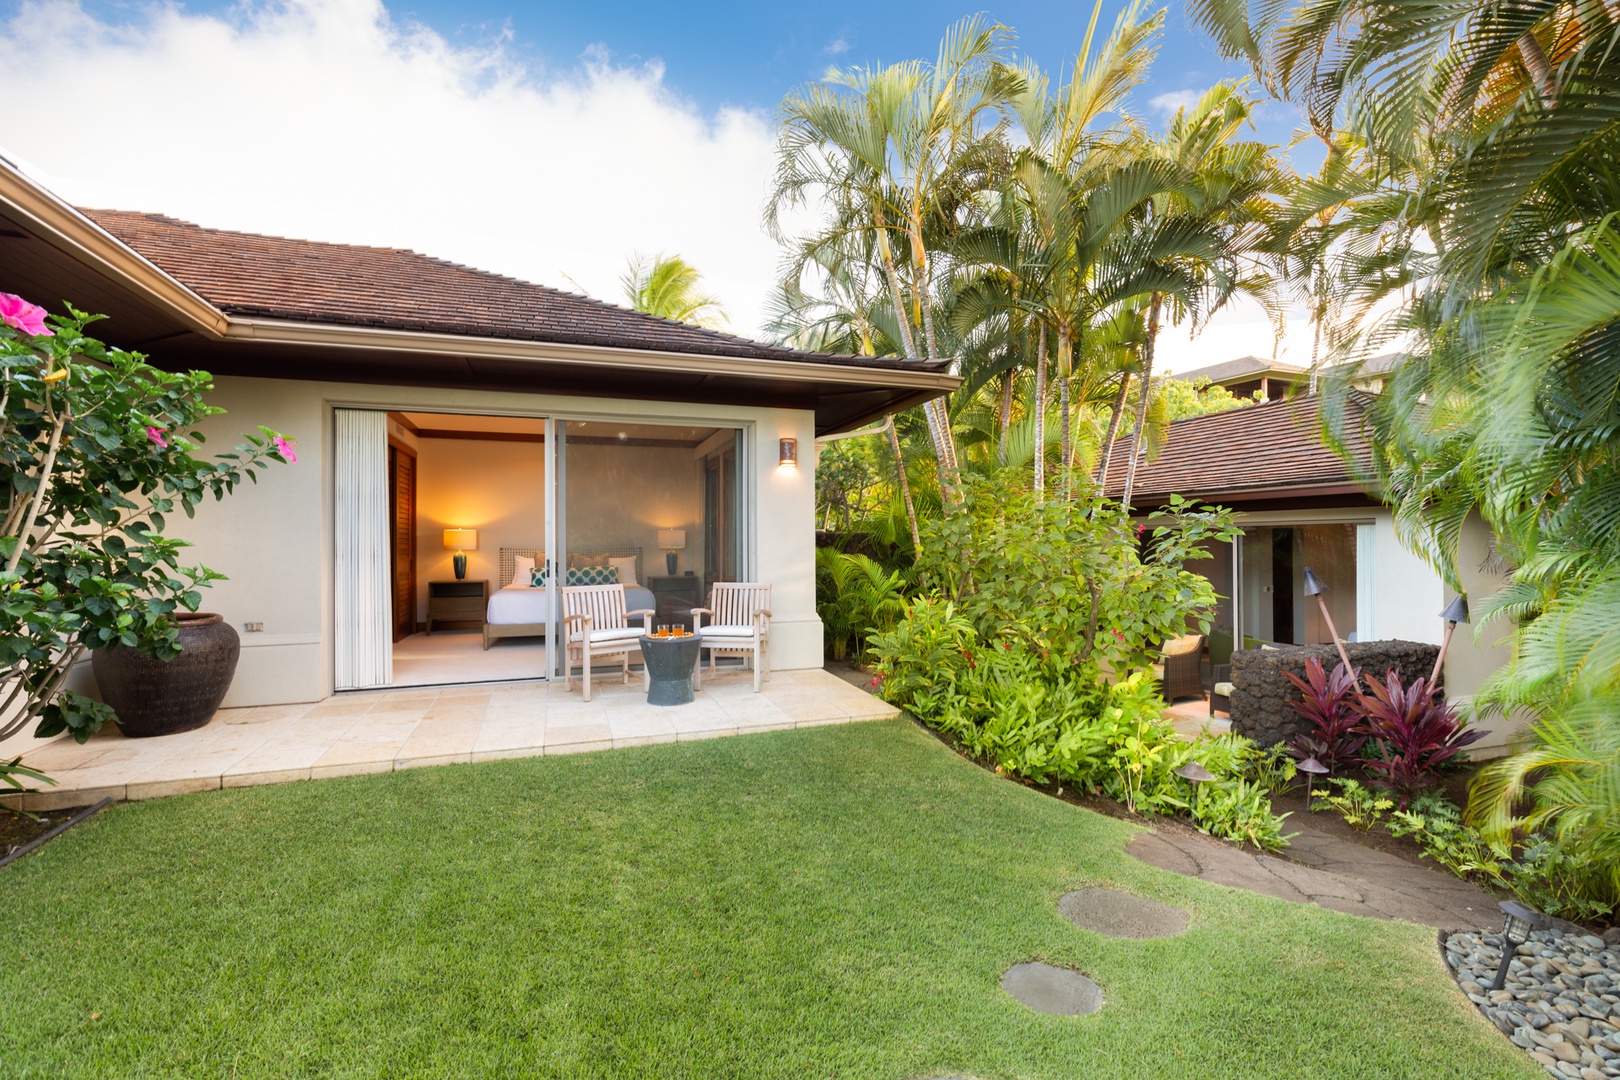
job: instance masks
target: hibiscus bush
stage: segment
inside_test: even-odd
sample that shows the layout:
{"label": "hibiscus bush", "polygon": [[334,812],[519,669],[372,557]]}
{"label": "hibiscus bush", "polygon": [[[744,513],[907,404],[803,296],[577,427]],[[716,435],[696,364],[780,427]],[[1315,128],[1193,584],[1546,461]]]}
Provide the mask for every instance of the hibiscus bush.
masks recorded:
{"label": "hibiscus bush", "polygon": [[174,612],[198,608],[201,589],[222,576],[206,567],[180,565],[186,542],[165,534],[176,508],[190,516],[205,497],[221,498],[273,462],[296,462],[294,443],[266,428],[213,459],[196,456],[205,438],[192,425],[223,411],[202,400],[212,386],[207,372],[169,373],[153,367],[139,354],[107,346],[84,332],[98,317],[72,309],[57,317],[11,294],[0,294],[0,650],[0,737],[8,737],[36,720],[41,738],[69,729],[81,742],[114,716],[108,706],[65,689],[68,672],[87,650],[124,645],[164,659],[179,653]]}

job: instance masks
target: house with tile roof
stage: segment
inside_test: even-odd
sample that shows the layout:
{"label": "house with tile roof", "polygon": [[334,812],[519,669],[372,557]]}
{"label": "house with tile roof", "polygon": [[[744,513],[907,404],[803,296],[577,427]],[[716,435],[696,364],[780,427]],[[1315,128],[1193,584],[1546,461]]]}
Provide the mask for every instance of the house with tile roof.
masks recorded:
{"label": "house with tile roof", "polygon": [[230,445],[262,423],[297,440],[299,463],[272,471],[224,503],[207,505],[181,530],[196,560],[225,574],[206,601],[240,631],[244,648],[227,707],[313,701],[350,689],[563,675],[558,584],[594,579],[625,584],[628,605],[670,625],[687,621],[717,581],[759,581],[772,586],[769,662],[776,669],[819,668],[823,641],[814,598],[814,447],[818,436],[851,430],[948,392],[959,382],[942,364],[805,352],[660,319],[577,295],[406,251],[230,232],[151,213],[75,207],[0,160],[0,288],[60,311],[63,302],[107,316],[96,332],[112,344],[145,353],[160,367],[212,372],[211,402],[228,410],[204,425],[210,446]]}
{"label": "house with tile roof", "polygon": [[1222,386],[1238,398],[1251,399],[1257,395],[1263,400],[1272,401],[1285,396],[1297,388],[1303,388],[1309,381],[1309,369],[1251,355],[1175,374],[1175,378],[1191,382],[1207,378],[1212,385]]}
{"label": "house with tile roof", "polygon": [[[1324,598],[1334,625],[1347,640],[1398,639],[1438,644],[1446,626],[1438,615],[1454,597],[1437,571],[1400,541],[1392,511],[1381,502],[1370,474],[1371,446],[1356,424],[1369,398],[1354,394],[1349,403],[1349,461],[1328,447],[1322,437],[1321,398],[1303,394],[1225,412],[1185,418],[1169,424],[1159,456],[1139,459],[1133,485],[1131,512],[1146,521],[1174,495],[1233,509],[1244,534],[1234,543],[1209,544],[1210,558],[1191,565],[1212,582],[1221,597],[1208,643],[1210,662],[1226,663],[1233,649],[1268,642],[1319,644],[1333,640],[1316,604],[1303,593],[1307,566],[1330,587]],[[1497,624],[1477,643],[1465,627],[1456,634],[1446,656],[1444,683],[1452,699],[1469,695],[1506,659],[1507,627]],[[1484,522],[1471,517],[1461,535],[1466,594],[1478,598],[1497,590],[1505,581]],[[1130,442],[1116,441],[1103,491],[1113,498],[1122,497]],[[1480,749],[1504,747],[1511,733],[1500,724]]]}

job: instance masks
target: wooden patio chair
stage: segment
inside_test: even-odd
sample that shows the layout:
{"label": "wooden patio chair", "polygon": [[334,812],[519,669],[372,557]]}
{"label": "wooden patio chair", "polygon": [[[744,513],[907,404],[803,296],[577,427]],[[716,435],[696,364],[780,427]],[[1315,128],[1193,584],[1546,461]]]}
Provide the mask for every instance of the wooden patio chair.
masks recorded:
{"label": "wooden patio chair", "polygon": [[[565,654],[565,691],[571,690],[573,665],[577,659],[582,665],[583,699],[589,702],[591,695],[591,669],[594,657],[620,655],[624,682],[629,683],[630,654],[640,654],[640,638],[650,630],[650,621],[655,613],[650,608],[626,612],[624,585],[620,584],[586,586],[569,586],[562,589]],[[642,626],[631,626],[630,618],[642,616]],[[648,679],[643,665],[644,685]]]}
{"label": "wooden patio chair", "polygon": [[[715,661],[719,654],[749,657],[753,666],[754,692],[760,692],[762,678],[768,675],[768,645],[771,593],[770,584],[746,583],[714,583],[707,608],[692,608],[694,630],[700,638],[699,663],[694,678],[694,689],[700,687],[702,665],[701,650],[708,649],[711,675],[715,673]],[[710,616],[710,625],[702,625],[704,615]]]}

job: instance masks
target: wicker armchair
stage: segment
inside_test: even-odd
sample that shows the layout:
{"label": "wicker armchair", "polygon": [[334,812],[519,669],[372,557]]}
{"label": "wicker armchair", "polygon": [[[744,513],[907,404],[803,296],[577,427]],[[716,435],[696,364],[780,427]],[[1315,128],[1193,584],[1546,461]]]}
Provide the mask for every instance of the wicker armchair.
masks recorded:
{"label": "wicker armchair", "polygon": [[1170,702],[1187,697],[1202,697],[1205,690],[1200,668],[1200,661],[1205,639],[1203,634],[1187,634],[1163,643],[1160,663],[1152,665],[1155,676],[1159,679],[1165,700]]}

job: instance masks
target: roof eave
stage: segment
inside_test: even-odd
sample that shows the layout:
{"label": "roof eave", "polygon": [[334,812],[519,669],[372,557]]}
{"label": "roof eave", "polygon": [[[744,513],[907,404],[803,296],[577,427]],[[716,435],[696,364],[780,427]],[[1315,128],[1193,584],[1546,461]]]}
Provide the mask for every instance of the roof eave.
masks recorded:
{"label": "roof eave", "polygon": [[43,241],[88,265],[120,285],[148,299],[190,329],[216,340],[224,337],[229,320],[223,312],[92,221],[88,217],[9,165],[0,164],[0,199],[23,218],[28,228]]}

